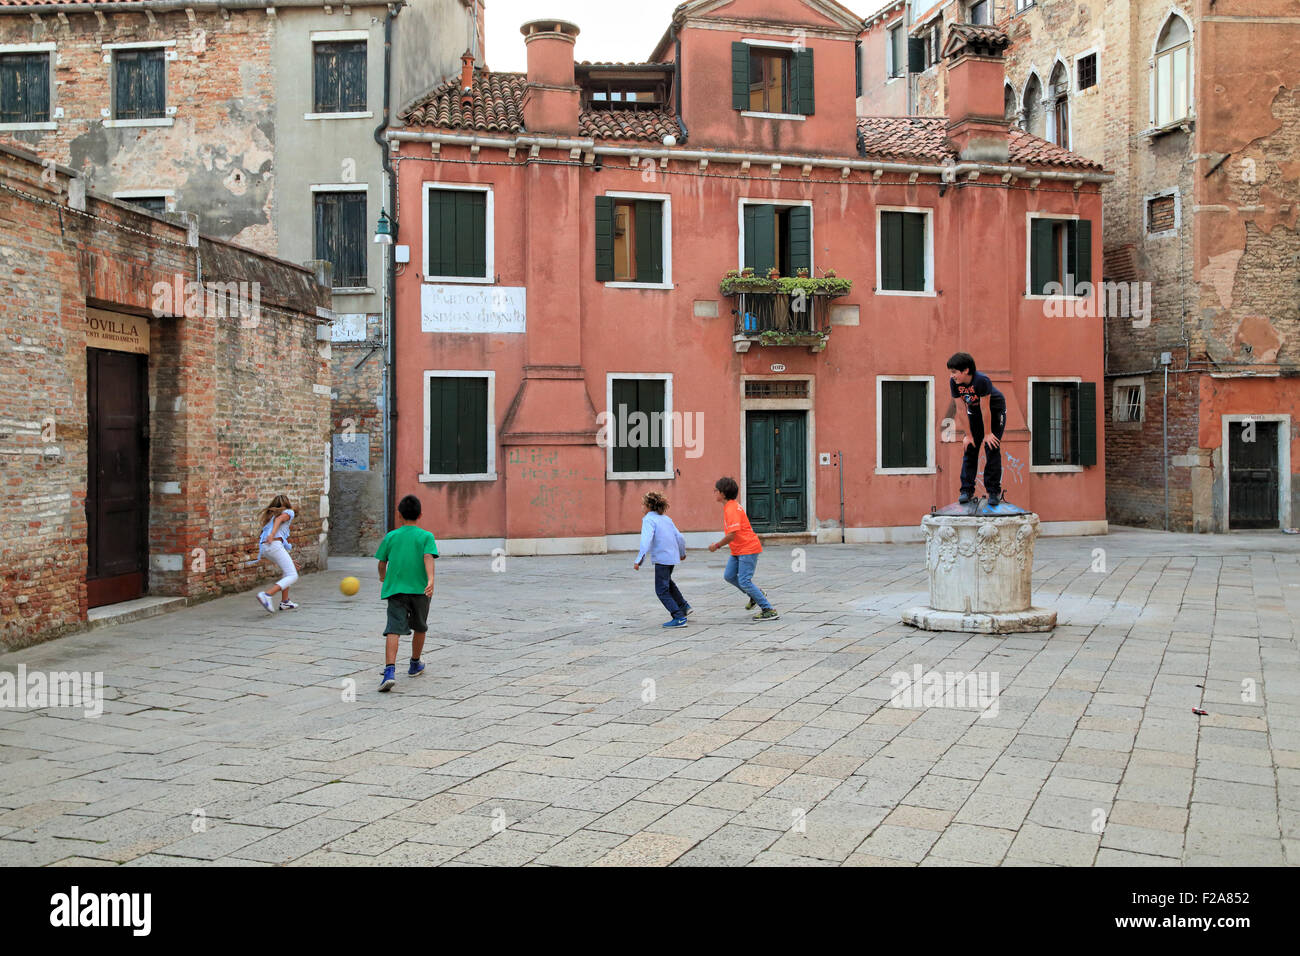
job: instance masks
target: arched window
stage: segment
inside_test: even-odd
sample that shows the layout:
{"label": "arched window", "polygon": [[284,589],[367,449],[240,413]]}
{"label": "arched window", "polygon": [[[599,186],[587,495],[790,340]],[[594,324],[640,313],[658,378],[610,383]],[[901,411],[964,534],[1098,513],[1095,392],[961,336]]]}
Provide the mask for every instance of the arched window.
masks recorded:
{"label": "arched window", "polygon": [[1023,128],[1032,135],[1043,137],[1045,130],[1045,119],[1042,100],[1041,84],[1036,74],[1032,74],[1027,82],[1023,98]]}
{"label": "arched window", "polygon": [[1058,62],[1051,76],[1048,118],[1048,139],[1066,149],[1070,149],[1069,136],[1069,75],[1064,65]]}
{"label": "arched window", "polygon": [[1004,85],[1004,117],[1009,125],[1015,125],[1019,122],[1018,105],[1016,96],[1013,88],[1009,83]]}
{"label": "arched window", "polygon": [[1156,47],[1154,77],[1155,126],[1161,127],[1185,118],[1188,114],[1191,89],[1191,38],[1187,24],[1181,17],[1171,14],[1160,34]]}

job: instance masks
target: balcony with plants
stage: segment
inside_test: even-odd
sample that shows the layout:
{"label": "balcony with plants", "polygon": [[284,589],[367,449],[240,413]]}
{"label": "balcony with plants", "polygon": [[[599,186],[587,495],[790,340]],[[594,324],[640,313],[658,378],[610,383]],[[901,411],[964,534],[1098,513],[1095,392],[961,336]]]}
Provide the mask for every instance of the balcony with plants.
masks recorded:
{"label": "balcony with plants", "polygon": [[811,277],[807,269],[798,269],[794,277],[783,277],[775,267],[764,276],[757,275],[752,268],[727,271],[720,285],[720,294],[733,300],[732,314],[736,317],[733,339],[736,352],[746,352],[755,343],[765,347],[787,346],[806,347],[814,354],[823,351],[828,343],[831,327],[830,319],[833,300],[850,293],[852,281],[838,277],[834,270],[827,270],[823,276]]}

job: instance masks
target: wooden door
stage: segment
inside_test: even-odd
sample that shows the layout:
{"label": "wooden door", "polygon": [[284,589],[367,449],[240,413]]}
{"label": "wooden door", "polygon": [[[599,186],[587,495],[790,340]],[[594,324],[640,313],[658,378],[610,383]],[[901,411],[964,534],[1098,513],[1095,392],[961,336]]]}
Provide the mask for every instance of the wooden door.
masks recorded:
{"label": "wooden door", "polygon": [[801,411],[747,412],[746,459],[746,510],[755,531],[760,533],[803,532],[807,530],[806,413]]}
{"label": "wooden door", "polygon": [[1230,422],[1229,427],[1229,529],[1276,528],[1280,525],[1279,497],[1278,422],[1256,422],[1249,428],[1245,422]]}

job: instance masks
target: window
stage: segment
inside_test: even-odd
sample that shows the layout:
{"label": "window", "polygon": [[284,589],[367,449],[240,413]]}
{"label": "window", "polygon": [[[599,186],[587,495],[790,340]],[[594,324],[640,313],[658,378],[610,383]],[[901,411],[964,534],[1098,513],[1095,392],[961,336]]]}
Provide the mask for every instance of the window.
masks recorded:
{"label": "window", "polygon": [[1171,13],[1159,37],[1156,47],[1154,70],[1154,117],[1156,127],[1162,127],[1184,119],[1188,114],[1191,89],[1190,57],[1191,53],[1190,34],[1187,24],[1181,17]]}
{"label": "window", "polygon": [[929,64],[934,65],[938,63],[940,59],[941,47],[941,26],[942,20],[936,22],[929,32]]}
{"label": "window", "polygon": [[1051,76],[1051,107],[1048,128],[1048,139],[1065,149],[1070,149],[1069,96],[1069,75],[1064,64],[1058,62]]}
{"label": "window", "polygon": [[366,80],[367,54],[366,40],[320,42],[313,43],[313,110],[317,113],[348,112],[364,112],[367,107],[367,84]]}
{"label": "window", "polygon": [[792,399],[810,399],[810,383],[807,379],[795,380],[780,380],[764,379],[762,380],[747,380],[744,384],[744,398],[751,399],[785,398]]}
{"label": "window", "polygon": [[1029,295],[1081,295],[1080,284],[1091,283],[1091,224],[1090,220],[1058,219],[1031,217],[1029,233]]}
{"label": "window", "polygon": [[1017,12],[1025,10],[1034,5],[1035,0],[1015,0],[1015,8]]}
{"label": "window", "polygon": [[1096,383],[1038,381],[1030,380],[1031,406],[1031,467],[1043,470],[1074,470],[1096,464]]}
{"label": "window", "polygon": [[815,112],[813,51],[807,48],[799,49],[792,45],[770,46],[735,41],[732,45],[733,57],[733,108],[746,112],[792,115],[811,115]]}
{"label": "window", "polygon": [[120,120],[162,119],[166,117],[165,50],[161,47],[113,49],[113,119]]}
{"label": "window", "polygon": [[167,201],[165,194],[156,196],[143,196],[123,197],[123,201],[128,202],[152,213],[159,214],[165,213]]}
{"label": "window", "polygon": [[51,118],[50,97],[50,53],[46,52],[0,53],[0,124],[32,124],[49,122]]}
{"label": "window", "polygon": [[1084,90],[1096,85],[1098,81],[1098,64],[1096,52],[1081,57],[1077,62],[1077,70],[1078,90]]}
{"label": "window", "polygon": [[741,202],[742,228],[742,268],[753,268],[759,276],[765,275],[775,266],[783,276],[796,276],[798,269],[812,269],[812,228],[811,205],[790,206]]}
{"label": "window", "polygon": [[596,197],[595,223],[596,279],[602,282],[663,285],[671,283],[670,261],[667,252],[670,239],[669,206],[666,197],[631,194],[609,194]]}
{"label": "window", "polygon": [[1019,115],[1017,99],[1013,87],[1009,84],[1004,85],[1004,118],[1009,125],[1016,125],[1019,121]]}
{"label": "window", "polygon": [[877,247],[878,291],[920,293],[932,292],[932,284],[928,219],[930,214],[929,210],[901,210],[881,209],[879,213]]}
{"label": "window", "polygon": [[1037,75],[1032,73],[1027,82],[1023,98],[1023,109],[1022,128],[1027,132],[1035,136],[1044,137],[1046,124],[1042,100],[1042,87]]}
{"label": "window", "polygon": [[432,372],[426,371],[425,440],[425,472],[419,480],[490,480],[495,478],[494,372]]}
{"label": "window", "polygon": [[887,73],[890,78],[895,78],[903,75],[906,60],[905,55],[904,41],[905,37],[903,26],[901,24],[888,30]]}
{"label": "window", "polygon": [[489,189],[458,188],[426,183],[425,281],[443,280],[489,282],[493,280],[493,231],[492,227],[493,195]]}
{"label": "window", "polygon": [[607,444],[609,477],[619,479],[672,477],[671,446],[671,376],[667,374],[627,375],[611,375],[607,378],[609,407]]}
{"label": "window", "polygon": [[972,24],[981,25],[987,25],[991,23],[990,14],[990,5],[989,0],[978,0],[969,5],[968,10],[968,22]]}
{"label": "window", "polygon": [[1176,232],[1177,226],[1177,200],[1176,195],[1170,194],[1149,198],[1147,202],[1147,234],[1156,235]]}
{"label": "window", "polygon": [[1144,419],[1144,380],[1140,378],[1117,379],[1113,386],[1113,420],[1117,423],[1141,423]]}
{"label": "window", "polygon": [[862,65],[863,60],[861,43],[855,43],[855,95],[859,97],[863,95],[863,88]]}
{"label": "window", "polygon": [[367,230],[366,193],[362,191],[331,191],[314,191],[314,257],[332,263],[333,288],[354,288],[367,286]]}
{"label": "window", "polygon": [[932,390],[934,381],[931,377],[905,378],[879,377],[877,381],[878,415],[877,432],[877,471],[900,473],[929,472],[933,466]]}

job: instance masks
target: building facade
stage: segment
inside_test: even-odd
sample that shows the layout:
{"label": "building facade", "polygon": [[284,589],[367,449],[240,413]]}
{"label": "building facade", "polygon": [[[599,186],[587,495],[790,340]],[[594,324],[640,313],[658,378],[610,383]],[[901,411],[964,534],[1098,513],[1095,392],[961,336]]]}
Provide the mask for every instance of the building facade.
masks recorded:
{"label": "building facade", "polygon": [[[1021,127],[1104,164],[1116,177],[1102,189],[1106,240],[1104,251],[1107,313],[1108,516],[1117,523],[1191,531],[1292,527],[1300,517],[1300,482],[1293,481],[1299,360],[1294,344],[1299,320],[1291,275],[1298,251],[1296,216],[1300,195],[1293,158],[1299,138],[1295,52],[1300,46],[1300,10],[1285,0],[1265,3],[1132,0],[1108,2],[951,2],[904,13],[913,47],[936,35],[942,43],[954,23],[990,18],[1009,34],[1004,113]],[[952,86],[944,62],[914,61],[915,112],[942,114]]]}
{"label": "building facade", "polygon": [[383,457],[384,250],[371,241],[380,212],[389,202],[379,131],[402,106],[459,70],[461,54],[481,51],[482,0],[408,0],[402,3],[289,0],[260,7],[222,0],[30,3],[25,0],[0,0],[0,139],[77,170],[98,193],[158,211],[195,215],[202,233],[296,262],[319,259],[331,262],[337,313],[335,376],[340,386],[335,428],[341,443],[334,485],[337,511],[346,517],[334,541],[343,553],[371,550],[383,532],[382,484]]}
{"label": "building facade", "polygon": [[944,364],[953,351],[970,350],[1007,397],[1006,488],[1010,500],[1040,513],[1049,532],[1103,532],[1105,465],[1097,451],[1101,427],[1102,337],[1099,323],[1047,320],[1049,309],[1090,302],[1052,280],[1100,273],[1100,165],[1009,128],[1000,119],[1003,34],[975,31],[950,51],[952,72],[966,76],[968,93],[945,119],[857,118],[853,74],[860,19],[829,0],[684,3],[646,64],[573,63],[574,25],[544,20],[526,24],[527,74],[474,73],[415,104],[391,138],[398,172],[396,494],[415,493],[449,552],[602,551],[634,543],[646,490],[663,491],[679,526],[698,545],[716,534],[715,479],[734,475],[757,531],[791,540],[918,540],[918,516],[957,497],[961,439]]}
{"label": "building facade", "polygon": [[300,568],[323,567],[327,553],[330,421],[327,265],[318,272],[230,245],[122,202],[87,193],[85,179],[27,152],[0,146],[0,531],[0,640],[9,649],[85,626],[92,610],[148,596],[202,597],[244,589],[267,578],[257,554],[258,512],[278,493],[288,494],[299,512],[293,527],[294,558]]}

